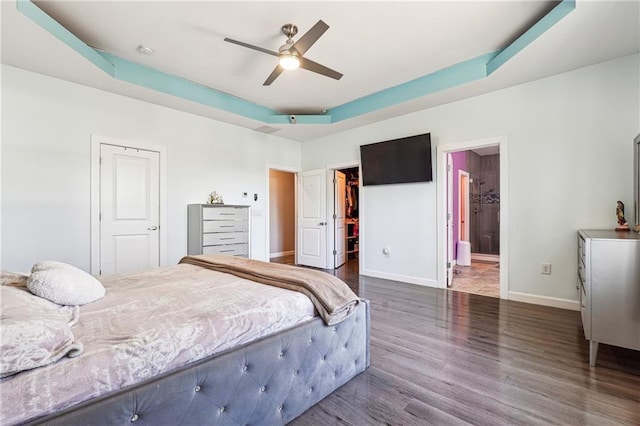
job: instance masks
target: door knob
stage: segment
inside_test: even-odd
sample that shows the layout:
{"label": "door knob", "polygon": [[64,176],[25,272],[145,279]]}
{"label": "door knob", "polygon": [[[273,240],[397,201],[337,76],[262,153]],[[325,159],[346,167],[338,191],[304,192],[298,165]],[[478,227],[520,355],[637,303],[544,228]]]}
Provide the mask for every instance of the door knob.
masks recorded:
{"label": "door knob", "polygon": [[319,226],[322,226],[327,225],[327,222],[321,222],[320,221]]}
{"label": "door knob", "polygon": [[158,226],[151,226],[146,229],[153,231],[158,229]]}

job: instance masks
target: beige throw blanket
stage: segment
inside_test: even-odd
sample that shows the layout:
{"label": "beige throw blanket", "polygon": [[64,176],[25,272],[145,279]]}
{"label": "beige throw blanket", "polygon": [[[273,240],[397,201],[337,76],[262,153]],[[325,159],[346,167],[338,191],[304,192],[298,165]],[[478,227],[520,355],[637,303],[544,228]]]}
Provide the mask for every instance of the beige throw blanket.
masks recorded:
{"label": "beige throw blanket", "polygon": [[179,263],[187,263],[213,270],[226,273],[265,284],[303,293],[310,299],[327,325],[334,325],[346,319],[355,309],[360,300],[354,292],[341,280],[324,272],[288,265],[271,263],[250,259],[221,255],[197,255],[183,257]]}

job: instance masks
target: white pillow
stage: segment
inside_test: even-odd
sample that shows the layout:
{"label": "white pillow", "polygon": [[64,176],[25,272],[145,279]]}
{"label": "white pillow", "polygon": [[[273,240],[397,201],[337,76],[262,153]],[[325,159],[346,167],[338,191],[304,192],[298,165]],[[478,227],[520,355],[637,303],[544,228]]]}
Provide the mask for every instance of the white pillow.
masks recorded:
{"label": "white pillow", "polygon": [[60,262],[52,261],[36,263],[32,268],[32,273],[29,277],[27,283],[27,288],[34,294],[55,303],[62,305],[83,305],[98,300],[104,296],[105,290],[102,284],[95,278],[89,274],[71,265]]}

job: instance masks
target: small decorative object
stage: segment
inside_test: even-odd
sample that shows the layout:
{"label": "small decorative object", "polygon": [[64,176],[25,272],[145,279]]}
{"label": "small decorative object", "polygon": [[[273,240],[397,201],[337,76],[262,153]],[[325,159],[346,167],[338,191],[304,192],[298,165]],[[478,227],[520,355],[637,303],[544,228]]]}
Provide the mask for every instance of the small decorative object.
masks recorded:
{"label": "small decorative object", "polygon": [[616,213],[618,224],[618,225],[615,229],[615,231],[629,231],[630,229],[628,224],[624,216],[624,205],[622,201],[617,201]]}
{"label": "small decorative object", "polygon": [[223,200],[222,195],[217,193],[216,191],[212,191],[209,195],[208,203],[211,204],[224,204]]}

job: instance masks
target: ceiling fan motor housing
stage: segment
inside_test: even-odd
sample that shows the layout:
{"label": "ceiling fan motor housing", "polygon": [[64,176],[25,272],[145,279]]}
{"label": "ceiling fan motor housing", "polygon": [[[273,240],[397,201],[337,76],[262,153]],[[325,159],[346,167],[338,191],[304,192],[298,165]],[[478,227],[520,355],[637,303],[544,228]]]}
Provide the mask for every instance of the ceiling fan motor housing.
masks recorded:
{"label": "ceiling fan motor housing", "polygon": [[281,28],[282,33],[290,39],[298,33],[298,29],[296,25],[295,24],[287,23],[289,24],[284,24]]}

